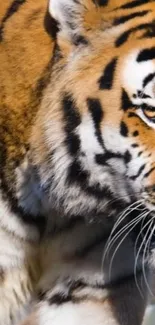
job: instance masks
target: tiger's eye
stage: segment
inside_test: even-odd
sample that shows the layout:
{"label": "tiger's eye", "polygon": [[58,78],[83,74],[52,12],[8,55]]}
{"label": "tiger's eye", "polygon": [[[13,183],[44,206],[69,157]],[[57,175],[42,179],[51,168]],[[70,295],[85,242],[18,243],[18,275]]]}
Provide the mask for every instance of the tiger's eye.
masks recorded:
{"label": "tiger's eye", "polygon": [[149,110],[145,109],[144,111],[143,109],[143,112],[148,119],[154,122],[155,122],[155,111],[151,110]]}

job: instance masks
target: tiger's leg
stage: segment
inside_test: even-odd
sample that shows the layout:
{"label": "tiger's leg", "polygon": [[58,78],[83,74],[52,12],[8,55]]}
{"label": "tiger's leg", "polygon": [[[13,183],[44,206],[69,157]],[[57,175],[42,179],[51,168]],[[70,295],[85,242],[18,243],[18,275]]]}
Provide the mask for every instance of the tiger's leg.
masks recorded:
{"label": "tiger's leg", "polygon": [[1,228],[0,233],[0,297],[0,325],[16,325],[28,315],[31,311],[31,301],[32,297],[35,287],[40,275],[40,269],[38,259],[37,244],[34,243],[32,244],[18,238],[10,234],[10,237],[5,234]]}
{"label": "tiger's leg", "polygon": [[[102,325],[100,324],[109,325],[142,325],[146,302],[146,298],[147,293],[140,294],[139,290],[136,286],[134,277],[129,277],[126,281],[114,285],[113,288],[106,290],[102,292],[98,291],[98,298],[94,299],[89,299],[88,292],[86,292],[93,289],[91,288],[83,288],[83,297],[78,297],[78,283],[74,294],[72,291],[72,297],[66,297],[58,294],[53,294],[52,291],[47,292],[40,300],[34,312],[22,325],[67,325]],[[138,282],[142,281],[142,275],[139,275]],[[103,299],[99,299],[101,295]],[[105,293],[105,297],[103,297]]]}
{"label": "tiger's leg", "polygon": [[[147,301],[147,290],[141,270],[137,274],[137,280],[139,288],[135,285],[134,266],[132,238],[127,238],[116,253],[112,266],[111,273],[109,267],[115,248],[111,249],[103,264],[103,253],[106,241],[102,235],[102,226],[93,224],[88,226],[81,222],[74,225],[73,229],[64,230],[63,234],[57,235],[51,242],[47,239],[47,247],[43,250],[44,262],[46,266],[46,271],[39,284],[39,291],[36,306],[34,311],[23,325],[94,325],[141,325]],[[139,269],[141,264],[139,262]]]}

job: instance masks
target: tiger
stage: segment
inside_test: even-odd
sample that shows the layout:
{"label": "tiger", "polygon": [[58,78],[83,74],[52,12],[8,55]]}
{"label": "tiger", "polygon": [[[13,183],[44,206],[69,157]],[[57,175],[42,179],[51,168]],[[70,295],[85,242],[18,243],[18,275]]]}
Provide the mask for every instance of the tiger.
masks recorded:
{"label": "tiger", "polygon": [[51,325],[76,324],[142,325],[147,303],[150,278],[150,270],[154,265],[155,161],[154,147],[155,111],[155,2],[150,0],[49,0],[16,0],[0,3],[0,74],[1,78],[0,89],[1,106],[0,113],[0,294],[0,325]]}

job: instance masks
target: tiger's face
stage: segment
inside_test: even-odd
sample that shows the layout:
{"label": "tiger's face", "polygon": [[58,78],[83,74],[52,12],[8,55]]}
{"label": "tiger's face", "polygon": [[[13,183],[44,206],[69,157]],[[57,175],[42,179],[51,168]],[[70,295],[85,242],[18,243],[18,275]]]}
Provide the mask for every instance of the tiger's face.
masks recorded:
{"label": "tiger's face", "polygon": [[[50,0],[50,12],[58,22],[60,29],[57,40],[57,45],[50,84],[46,92],[41,111],[37,121],[37,129],[42,130],[43,140],[38,140],[42,151],[38,151],[38,161],[42,163],[41,175],[47,175],[44,185],[50,189],[52,200],[63,207],[66,213],[75,214],[91,214],[102,213],[111,201],[114,213],[118,202],[128,204],[139,199],[150,211],[155,210],[155,22],[155,5],[152,1],[146,3],[133,1],[103,1],[102,6],[97,6],[95,2],[88,0]],[[49,154],[51,164],[49,169]],[[50,172],[46,173],[48,167]]]}

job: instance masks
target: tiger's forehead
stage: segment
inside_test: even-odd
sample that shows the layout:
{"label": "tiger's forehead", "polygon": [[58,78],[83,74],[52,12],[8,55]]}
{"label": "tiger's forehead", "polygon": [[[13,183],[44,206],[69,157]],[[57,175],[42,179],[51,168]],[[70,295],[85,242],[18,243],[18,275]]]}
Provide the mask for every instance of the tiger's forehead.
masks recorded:
{"label": "tiger's forehead", "polygon": [[143,92],[144,88],[145,90],[145,94],[149,96],[155,100],[155,47],[146,48],[144,47],[145,48],[131,50],[131,52],[124,58],[122,68],[121,79],[122,83],[128,91],[130,95],[136,98],[137,92]]}

